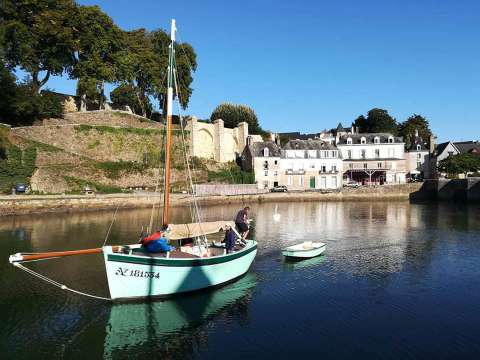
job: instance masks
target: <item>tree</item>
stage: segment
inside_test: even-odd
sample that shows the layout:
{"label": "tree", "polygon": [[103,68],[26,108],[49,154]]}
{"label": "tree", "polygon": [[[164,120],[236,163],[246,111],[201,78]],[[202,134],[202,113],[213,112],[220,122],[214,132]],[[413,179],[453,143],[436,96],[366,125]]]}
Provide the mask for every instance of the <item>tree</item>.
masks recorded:
{"label": "tree", "polygon": [[122,31],[114,23],[112,19],[97,6],[78,6],[75,26],[78,31],[74,61],[74,65],[69,77],[78,79],[77,92],[81,99],[81,109],[85,111],[86,107],[85,103],[87,94],[94,95],[98,95],[99,101],[99,108],[103,110],[104,96],[104,86],[105,82],[113,82],[117,81],[117,66],[120,53],[124,46]]}
{"label": "tree", "polygon": [[440,161],[438,165],[438,170],[447,174],[455,176],[459,174],[465,174],[469,172],[478,172],[480,169],[480,156],[469,153],[464,153],[462,154],[452,155]]}
{"label": "tree", "polygon": [[[118,104],[125,105],[129,105],[136,113],[145,117],[150,115],[152,106],[149,97],[154,95],[156,90],[160,88],[161,82],[161,60],[154,51],[152,40],[152,35],[143,29],[136,30],[124,33],[126,47],[119,56],[118,67],[118,77],[121,81],[121,85],[115,90],[115,96]],[[135,97],[135,99],[127,98],[131,96]]]}
{"label": "tree", "polygon": [[258,122],[258,119],[254,111],[249,107],[245,105],[239,105],[227,103],[223,103],[216,107],[209,118],[212,122],[218,119],[222,119],[224,121],[224,125],[229,128],[233,128],[237,126],[240,122],[247,122],[249,126],[249,133],[253,134],[257,134],[264,135],[265,131],[261,128]]}
{"label": "tree", "polygon": [[76,30],[74,26],[76,7],[73,0],[20,0],[16,1],[2,1],[0,7],[0,17],[2,21],[0,25],[0,32],[2,36],[3,48],[3,56],[7,66],[12,69],[18,66],[30,75],[33,92],[39,93],[41,87],[45,85],[51,75],[60,75],[73,65],[73,55],[75,44],[75,34]]}
{"label": "tree", "polygon": [[110,98],[114,106],[119,107],[125,106],[129,106],[132,111],[136,114],[146,117],[150,117],[152,110],[152,105],[148,97],[145,97],[145,102],[141,103],[136,90],[132,85],[127,84],[123,84],[114,89],[110,94]]}
{"label": "tree", "polygon": [[428,145],[431,137],[432,133],[429,127],[429,123],[427,119],[420,115],[414,114],[406,120],[398,125],[398,132],[400,136],[402,136],[406,144],[406,147],[409,148],[412,144],[415,138],[416,131],[418,131],[419,136],[422,137],[423,141]]}
{"label": "tree", "polygon": [[383,109],[378,108],[372,108],[367,114],[366,118],[362,115],[358,117],[355,121],[355,126],[359,128],[359,132],[366,133],[390,133],[394,135],[398,134],[397,133],[398,127],[396,120],[388,114],[388,111]]}
{"label": "tree", "polygon": [[[187,108],[193,90],[190,86],[193,81],[192,73],[196,71],[197,65],[196,58],[196,54],[192,46],[187,43],[175,43],[175,58],[176,62],[175,66],[177,70],[176,78],[179,89],[174,89],[174,96],[179,98],[180,103],[183,109]],[[150,34],[153,48],[157,58],[157,62],[160,73],[160,79],[162,79],[159,85],[155,90],[155,95],[159,101],[164,115],[166,114],[167,83],[168,55],[170,43],[170,37],[164,30],[156,30]]]}

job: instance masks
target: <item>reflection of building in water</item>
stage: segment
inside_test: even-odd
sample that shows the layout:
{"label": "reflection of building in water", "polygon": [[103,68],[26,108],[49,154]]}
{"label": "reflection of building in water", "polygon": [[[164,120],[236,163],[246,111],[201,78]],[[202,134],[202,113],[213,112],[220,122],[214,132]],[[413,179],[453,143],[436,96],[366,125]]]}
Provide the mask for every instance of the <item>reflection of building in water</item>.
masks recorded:
{"label": "reflection of building in water", "polygon": [[251,272],[239,280],[229,285],[216,290],[197,293],[160,302],[118,304],[111,308],[110,317],[107,327],[104,348],[104,358],[108,359],[120,357],[129,351],[135,350],[135,357],[155,353],[155,358],[161,358],[167,354],[175,354],[174,358],[182,358],[191,354],[196,342],[208,342],[208,335],[203,326],[213,317],[224,315],[230,317],[248,317],[248,308],[253,290],[257,282],[256,276]]}

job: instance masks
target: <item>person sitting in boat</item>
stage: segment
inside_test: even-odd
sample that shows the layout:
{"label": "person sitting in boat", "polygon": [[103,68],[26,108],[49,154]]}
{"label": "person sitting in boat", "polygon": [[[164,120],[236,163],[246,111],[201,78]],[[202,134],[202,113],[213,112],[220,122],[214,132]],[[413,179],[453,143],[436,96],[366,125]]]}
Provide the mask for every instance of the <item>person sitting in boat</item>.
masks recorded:
{"label": "person sitting in boat", "polygon": [[231,226],[227,224],[225,227],[225,236],[223,242],[224,243],[225,243],[226,252],[229,253],[233,252],[235,247],[236,239],[236,235]]}
{"label": "person sitting in boat", "polygon": [[149,236],[141,238],[141,242],[142,246],[150,253],[158,253],[171,251],[175,250],[174,247],[170,246],[166,238],[165,237],[165,233],[167,229],[165,226],[161,231],[160,229],[155,232]]}
{"label": "person sitting in boat", "polygon": [[236,217],[235,220],[235,224],[237,228],[243,239],[245,239],[248,235],[249,231],[249,227],[248,222],[249,224],[249,219],[248,214],[250,209],[247,205],[246,207],[242,209],[238,212]]}

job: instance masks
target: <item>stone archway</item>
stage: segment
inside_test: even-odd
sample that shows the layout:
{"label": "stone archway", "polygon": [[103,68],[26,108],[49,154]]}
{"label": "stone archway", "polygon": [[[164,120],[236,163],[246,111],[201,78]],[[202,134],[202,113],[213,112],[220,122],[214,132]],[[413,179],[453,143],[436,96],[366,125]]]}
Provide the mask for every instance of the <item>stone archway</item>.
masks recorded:
{"label": "stone archway", "polygon": [[198,131],[198,140],[195,146],[195,156],[211,159],[215,158],[214,157],[214,153],[215,149],[213,136],[208,129],[203,128]]}

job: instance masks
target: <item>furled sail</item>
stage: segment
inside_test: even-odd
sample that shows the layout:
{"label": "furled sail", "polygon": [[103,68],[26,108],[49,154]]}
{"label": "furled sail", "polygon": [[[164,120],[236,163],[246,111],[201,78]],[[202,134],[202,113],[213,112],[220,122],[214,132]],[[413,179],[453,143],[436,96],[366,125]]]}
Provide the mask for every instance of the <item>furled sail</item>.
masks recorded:
{"label": "furled sail", "polygon": [[171,240],[176,240],[190,238],[216,233],[225,230],[226,226],[235,227],[234,221],[215,221],[213,222],[190,223],[188,224],[169,224],[169,230],[166,235]]}

